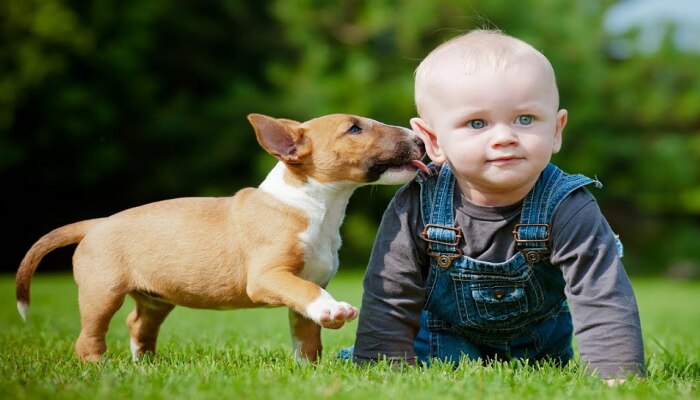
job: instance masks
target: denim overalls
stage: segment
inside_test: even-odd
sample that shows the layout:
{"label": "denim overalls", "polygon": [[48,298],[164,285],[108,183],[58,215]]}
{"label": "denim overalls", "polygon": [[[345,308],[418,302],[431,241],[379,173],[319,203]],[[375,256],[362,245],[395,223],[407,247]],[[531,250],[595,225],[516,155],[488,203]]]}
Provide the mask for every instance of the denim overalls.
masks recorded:
{"label": "denim overalls", "polygon": [[552,164],[548,165],[523,201],[521,217],[513,232],[517,253],[507,261],[494,263],[477,260],[461,254],[460,240],[465,240],[459,227],[455,227],[453,200],[455,178],[445,163],[440,170],[431,164],[433,175],[419,174],[417,179],[421,185],[421,203],[424,226],[422,237],[427,243],[431,260],[426,285],[426,300],[414,346],[418,360],[427,364],[433,358],[457,363],[463,355],[471,359],[551,359],[562,364],[568,362],[573,355],[571,340],[573,327],[564,292],[565,283],[560,269],[549,263],[551,218],[557,207],[565,197],[578,188],[591,183],[601,183],[581,175],[568,175]]}

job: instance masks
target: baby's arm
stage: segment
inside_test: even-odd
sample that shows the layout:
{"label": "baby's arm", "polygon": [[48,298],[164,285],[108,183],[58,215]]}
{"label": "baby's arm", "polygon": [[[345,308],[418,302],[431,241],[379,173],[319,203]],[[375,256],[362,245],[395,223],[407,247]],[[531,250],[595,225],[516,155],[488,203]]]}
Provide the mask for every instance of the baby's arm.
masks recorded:
{"label": "baby's arm", "polygon": [[424,300],[423,279],[419,265],[421,256],[418,252],[414,243],[416,218],[419,218],[416,184],[415,187],[405,187],[399,191],[390,204],[384,215],[376,238],[364,281],[364,292],[360,312],[354,352],[355,360],[359,362],[382,358],[399,361],[405,360],[412,365],[415,361],[413,342],[419,328],[420,314]]}
{"label": "baby's arm", "polygon": [[593,198],[588,192],[581,190],[573,194],[562,203],[553,222],[553,246],[552,263],[561,267],[566,281],[566,295],[571,304],[575,333],[582,359],[603,378],[609,383],[631,374],[644,375],[644,351],[637,303],[629,280],[616,250],[614,234]]}

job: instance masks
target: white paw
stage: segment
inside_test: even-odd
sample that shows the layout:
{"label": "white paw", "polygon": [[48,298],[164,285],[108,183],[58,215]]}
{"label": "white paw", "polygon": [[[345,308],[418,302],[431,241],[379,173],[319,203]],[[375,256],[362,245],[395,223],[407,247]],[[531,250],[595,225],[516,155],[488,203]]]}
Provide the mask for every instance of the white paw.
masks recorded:
{"label": "white paw", "polygon": [[346,321],[350,321],[356,318],[358,314],[358,309],[345,302],[337,302],[327,291],[323,290],[318,298],[308,305],[306,311],[306,316],[314,321],[318,324],[326,328],[336,329],[342,327]]}
{"label": "white paw", "polygon": [[131,337],[130,340],[130,348],[132,355],[132,360],[133,362],[137,362],[139,360],[139,356],[138,351],[139,353],[139,347],[133,337]]}

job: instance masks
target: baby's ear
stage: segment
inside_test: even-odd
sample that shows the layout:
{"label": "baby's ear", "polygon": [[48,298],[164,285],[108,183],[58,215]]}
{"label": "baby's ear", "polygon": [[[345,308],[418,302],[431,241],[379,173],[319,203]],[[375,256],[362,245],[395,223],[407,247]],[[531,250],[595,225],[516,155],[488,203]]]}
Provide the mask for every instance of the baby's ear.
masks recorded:
{"label": "baby's ear", "polygon": [[430,125],[424,120],[418,117],[410,119],[410,124],[415,134],[419,136],[425,145],[427,154],[432,161],[437,164],[441,164],[446,161],[446,157],[439,144],[437,139],[437,135]]}
{"label": "baby's ear", "polygon": [[556,126],[555,137],[554,137],[552,153],[555,154],[559,152],[561,148],[562,144],[562,139],[563,131],[568,119],[568,113],[566,109],[562,109],[557,112],[556,118]]}

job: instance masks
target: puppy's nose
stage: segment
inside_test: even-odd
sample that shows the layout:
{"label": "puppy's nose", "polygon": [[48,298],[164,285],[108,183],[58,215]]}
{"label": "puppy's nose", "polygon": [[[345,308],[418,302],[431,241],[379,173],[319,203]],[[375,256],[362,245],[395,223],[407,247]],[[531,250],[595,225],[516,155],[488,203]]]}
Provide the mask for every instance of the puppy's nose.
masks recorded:
{"label": "puppy's nose", "polygon": [[425,147],[424,143],[418,136],[414,136],[412,139],[413,143],[419,147],[422,151]]}

